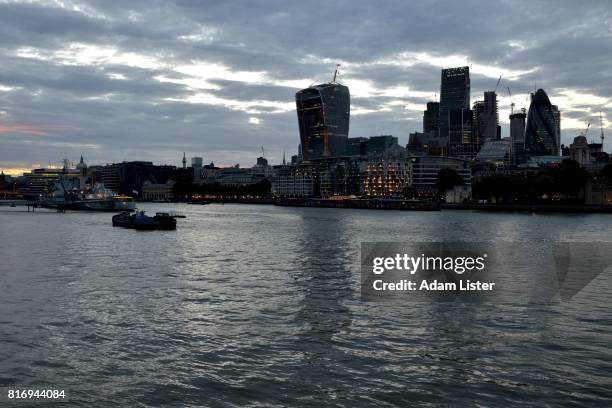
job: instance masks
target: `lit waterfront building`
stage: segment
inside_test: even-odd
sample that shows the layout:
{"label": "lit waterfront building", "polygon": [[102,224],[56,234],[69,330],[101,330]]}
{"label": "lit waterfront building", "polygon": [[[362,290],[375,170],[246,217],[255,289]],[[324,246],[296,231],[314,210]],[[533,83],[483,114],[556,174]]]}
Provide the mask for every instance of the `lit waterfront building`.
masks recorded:
{"label": "lit waterfront building", "polygon": [[63,168],[48,166],[50,167],[35,169],[28,173],[24,173],[26,187],[19,190],[23,195],[32,198],[38,198],[49,195],[53,191],[54,187],[61,179],[66,180],[71,182],[71,185],[77,185],[80,178],[80,170],[78,169],[70,168],[65,165]]}
{"label": "lit waterfront building", "polygon": [[302,159],[306,161],[319,158],[344,156],[346,152],[349,129],[350,109],[350,95],[348,87],[335,82],[316,85],[296,92],[296,105],[300,135]]}
{"label": "lit waterfront building", "polygon": [[412,167],[410,162],[407,158],[407,151],[403,148],[398,146],[395,148],[389,149],[379,156],[369,158],[368,161],[363,161],[360,166],[361,194],[370,197],[391,197],[402,194],[406,188],[411,185],[412,181],[411,172]]}
{"label": "lit waterfront building", "polygon": [[312,197],[315,193],[315,184],[318,178],[318,173],[317,169],[314,165],[306,164],[294,165],[276,166],[271,188],[272,194],[278,197]]}
{"label": "lit waterfront building", "polygon": [[160,184],[153,183],[147,180],[143,183],[142,190],[141,199],[145,201],[170,201],[174,199],[173,187],[176,184],[174,180],[168,180],[166,183]]}

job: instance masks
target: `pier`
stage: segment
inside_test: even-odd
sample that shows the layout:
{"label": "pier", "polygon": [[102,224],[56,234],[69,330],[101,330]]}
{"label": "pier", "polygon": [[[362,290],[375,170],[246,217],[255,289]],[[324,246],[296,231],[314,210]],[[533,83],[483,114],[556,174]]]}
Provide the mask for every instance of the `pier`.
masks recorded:
{"label": "pier", "polygon": [[32,200],[26,200],[20,199],[22,200],[0,200],[0,206],[8,206],[12,207],[21,206],[26,206],[29,213],[30,211],[35,212],[35,208],[41,207],[41,203],[40,201]]}

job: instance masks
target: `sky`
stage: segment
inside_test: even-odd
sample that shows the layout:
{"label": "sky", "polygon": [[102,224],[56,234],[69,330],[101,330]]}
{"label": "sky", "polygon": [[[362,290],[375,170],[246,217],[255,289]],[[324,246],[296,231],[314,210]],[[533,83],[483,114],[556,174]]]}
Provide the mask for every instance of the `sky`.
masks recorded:
{"label": "sky", "polygon": [[[34,167],[59,164],[64,157],[76,162],[82,153],[88,165],[133,160],[179,165],[183,155],[203,157],[206,164],[252,166],[264,147],[265,155],[273,165],[297,152],[299,137],[294,98],[295,92],[314,83],[331,81],[336,64],[341,64],[339,79],[351,92],[350,137],[392,134],[405,146],[410,132],[422,130],[422,115],[426,102],[438,98],[441,68],[470,65],[472,100],[482,99],[482,92],[494,89],[500,74],[502,79],[498,89],[502,136],[508,136],[509,90],[517,109],[529,107],[528,94],[535,86],[543,88],[562,111],[562,143],[568,144],[592,122],[587,139],[599,140],[601,110],[604,129],[612,139],[612,8],[609,1],[429,1],[388,0],[378,3],[364,0],[166,1],[142,0],[56,1],[0,1],[0,169],[13,175]],[[607,139],[603,149],[612,151],[612,141]]]}

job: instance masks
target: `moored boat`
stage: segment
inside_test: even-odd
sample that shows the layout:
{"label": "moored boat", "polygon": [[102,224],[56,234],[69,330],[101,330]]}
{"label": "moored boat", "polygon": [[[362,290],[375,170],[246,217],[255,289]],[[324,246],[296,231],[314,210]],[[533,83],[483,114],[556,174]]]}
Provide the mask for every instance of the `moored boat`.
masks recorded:
{"label": "moored boat", "polygon": [[121,213],[114,215],[112,219],[113,226],[118,226],[126,228],[141,230],[176,230],[176,219],[167,213],[158,212],[155,216],[151,217],[146,215],[144,211],[138,211],[132,214],[129,212],[125,211]]}

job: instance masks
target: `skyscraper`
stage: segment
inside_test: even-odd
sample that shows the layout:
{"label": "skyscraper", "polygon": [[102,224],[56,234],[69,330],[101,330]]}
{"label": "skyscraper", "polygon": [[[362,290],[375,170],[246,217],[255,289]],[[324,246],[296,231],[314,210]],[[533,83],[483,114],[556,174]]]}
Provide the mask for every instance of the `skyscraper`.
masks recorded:
{"label": "skyscraper", "polygon": [[497,96],[494,91],[484,92],[484,103],[483,122],[484,126],[482,130],[482,136],[485,141],[492,141],[498,139],[498,130],[499,122],[498,109]]}
{"label": "skyscraper", "polygon": [[[473,117],[473,111],[469,109],[456,109],[449,112],[449,125],[448,134],[449,146],[467,145],[472,145],[472,139]],[[461,146],[460,146],[458,151],[462,151]]]}
{"label": "skyscraper", "polygon": [[[470,109],[470,84],[469,67],[463,67],[442,69],[441,74],[441,79],[440,102],[439,106],[440,116],[439,123],[440,137],[449,138],[450,116],[451,111],[456,110]],[[461,115],[455,115],[455,117],[461,117]],[[456,123],[454,127],[458,127]]]}
{"label": "skyscraper", "polygon": [[473,128],[472,137],[473,143],[480,145],[484,143],[483,129],[485,128],[485,104],[483,100],[479,100],[474,102],[472,107],[473,115]]}
{"label": "skyscraper", "polygon": [[474,102],[473,109],[474,113],[473,144],[481,145],[487,142],[500,139],[500,134],[498,110],[497,97],[496,93],[493,91],[488,91],[484,93],[484,100]]}
{"label": "skyscraper", "polygon": [[335,82],[316,85],[296,92],[296,104],[300,134],[302,159],[307,160],[325,157],[342,156],[346,154],[349,127],[350,109],[350,95],[348,87]]}
{"label": "skyscraper", "polygon": [[523,109],[521,112],[514,113],[509,116],[510,122],[510,135],[511,143],[512,163],[517,164],[523,162],[523,160],[525,149],[525,126],[526,114]]}
{"label": "skyscraper", "polygon": [[559,155],[559,146],[558,126],[554,110],[546,93],[543,89],[539,89],[532,97],[527,117],[525,136],[525,152],[529,155]]}
{"label": "skyscraper", "polygon": [[437,131],[439,126],[439,109],[440,105],[439,102],[427,102],[427,108],[424,112],[423,117],[423,133],[427,133],[433,131]]}
{"label": "skyscraper", "polygon": [[552,105],[553,114],[555,118],[556,123],[557,139],[557,145],[560,149],[561,139],[561,114],[559,109],[557,105]]}

